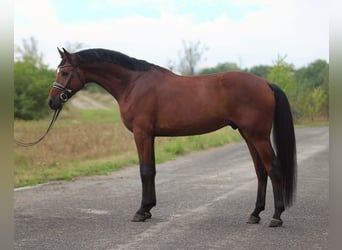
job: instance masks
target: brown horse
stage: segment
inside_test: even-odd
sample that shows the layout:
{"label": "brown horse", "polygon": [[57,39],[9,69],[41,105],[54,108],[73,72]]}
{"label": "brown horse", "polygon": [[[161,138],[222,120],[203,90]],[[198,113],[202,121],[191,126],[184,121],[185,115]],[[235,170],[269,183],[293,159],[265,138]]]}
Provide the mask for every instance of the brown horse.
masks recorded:
{"label": "brown horse", "polygon": [[[258,181],[256,205],[254,210],[248,219],[248,223],[256,223],[260,221],[259,213],[264,210],[267,180],[270,176],[273,188],[275,210],[270,226],[282,226],[281,214],[287,206],[292,205],[295,192],[296,180],[296,151],[295,138],[292,115],[286,95],[279,87],[251,74],[240,72],[230,72],[201,76],[179,76],[166,69],[141,60],[135,59],[118,52],[102,49],[91,49],[73,53],[58,49],[62,60],[58,67],[55,81],[52,86],[48,100],[50,107],[55,110],[61,109],[64,103],[78,91],[83,88],[86,83],[93,82],[98,84],[108,91],[118,102],[123,123],[133,133],[139,157],[142,186],[142,197],[141,206],[133,217],[133,221],[144,221],[152,216],[149,210],[156,205],[155,184],[155,163],[154,140],[156,136],[181,136],[202,134],[216,130],[228,125],[239,131],[246,142],[253,160]],[[272,123],[276,153],[273,150],[270,138]]]}

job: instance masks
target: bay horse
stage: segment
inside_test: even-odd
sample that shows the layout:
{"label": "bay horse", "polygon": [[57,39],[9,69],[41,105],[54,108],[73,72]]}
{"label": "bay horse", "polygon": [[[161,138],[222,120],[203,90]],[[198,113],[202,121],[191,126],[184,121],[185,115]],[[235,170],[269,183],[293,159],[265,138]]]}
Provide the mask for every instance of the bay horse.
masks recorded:
{"label": "bay horse", "polygon": [[[142,185],[142,198],[141,205],[135,214],[132,221],[144,221],[152,216],[150,210],[156,205],[155,182],[155,160],[154,141],[156,136],[186,136],[207,133],[228,126],[238,130],[247,144],[254,164],[258,182],[256,203],[255,208],[249,217],[247,223],[257,224],[260,220],[259,212],[264,211],[267,181],[269,176],[272,183],[274,199],[274,213],[269,226],[276,227],[283,225],[281,215],[285,208],[291,206],[294,200],[296,184],[296,146],[293,120],[288,100],[284,92],[276,85],[254,75],[242,72],[228,72],[199,76],[181,76],[161,67],[142,60],[135,59],[119,52],[103,49],[88,49],[74,53],[70,53],[64,49],[57,49],[62,59],[58,67],[55,81],[52,85],[48,99],[49,106],[54,110],[60,110],[65,102],[81,89],[89,82],[97,83],[110,93],[116,100],[119,106],[122,120],[124,124],[133,134],[139,158],[140,173]],[[272,126],[276,153],[273,149],[270,137]]]}

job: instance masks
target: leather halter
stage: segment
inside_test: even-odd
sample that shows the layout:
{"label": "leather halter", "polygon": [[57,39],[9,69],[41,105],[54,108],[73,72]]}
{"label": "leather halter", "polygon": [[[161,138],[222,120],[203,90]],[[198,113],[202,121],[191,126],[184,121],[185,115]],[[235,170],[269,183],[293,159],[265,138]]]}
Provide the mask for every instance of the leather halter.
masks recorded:
{"label": "leather halter", "polygon": [[[56,88],[63,91],[60,95],[59,98],[62,102],[64,104],[69,98],[73,90],[69,88],[69,84],[70,85],[73,78],[73,73],[75,72],[74,70],[79,66],[76,64],[67,64],[58,67],[57,71],[62,68],[67,67],[73,67],[74,69],[71,73],[69,77],[65,86],[64,85],[57,82],[53,82],[52,85],[53,88]],[[83,86],[85,85],[84,81],[83,81],[79,71],[78,68],[76,72],[79,79],[80,79]]]}

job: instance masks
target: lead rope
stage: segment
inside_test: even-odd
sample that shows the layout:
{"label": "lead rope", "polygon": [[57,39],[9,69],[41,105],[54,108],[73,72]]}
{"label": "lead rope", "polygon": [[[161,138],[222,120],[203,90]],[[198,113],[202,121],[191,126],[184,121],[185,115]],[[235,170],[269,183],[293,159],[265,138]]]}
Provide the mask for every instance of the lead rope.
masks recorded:
{"label": "lead rope", "polygon": [[63,106],[59,109],[55,110],[55,112],[53,116],[50,124],[48,128],[44,134],[37,140],[32,142],[24,142],[17,140],[14,138],[15,143],[19,146],[26,147],[32,146],[37,144],[45,138],[45,137],[52,128],[59,115],[60,111],[61,111]]}

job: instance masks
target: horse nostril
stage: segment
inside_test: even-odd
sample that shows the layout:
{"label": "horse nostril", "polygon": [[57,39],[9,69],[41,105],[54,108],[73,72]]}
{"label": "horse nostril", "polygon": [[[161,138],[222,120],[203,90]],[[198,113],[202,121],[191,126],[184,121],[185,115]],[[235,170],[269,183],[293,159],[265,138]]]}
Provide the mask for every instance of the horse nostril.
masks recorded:
{"label": "horse nostril", "polygon": [[55,109],[55,105],[52,99],[49,99],[48,104],[51,109]]}

